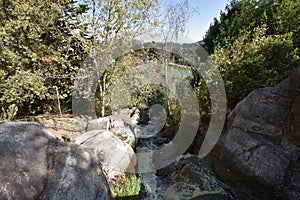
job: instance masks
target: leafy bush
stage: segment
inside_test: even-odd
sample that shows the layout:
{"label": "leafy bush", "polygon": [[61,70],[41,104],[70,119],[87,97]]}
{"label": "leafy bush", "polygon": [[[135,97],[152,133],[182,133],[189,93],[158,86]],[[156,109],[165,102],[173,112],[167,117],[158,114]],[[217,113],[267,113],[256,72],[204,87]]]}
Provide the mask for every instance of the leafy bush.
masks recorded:
{"label": "leafy bush", "polygon": [[[212,56],[212,58],[219,69],[223,78],[228,98],[228,106],[231,110],[236,104],[236,103],[242,99],[255,88],[271,86],[279,82],[288,76],[295,68],[299,63],[299,49],[296,48],[293,43],[293,35],[290,33],[282,35],[266,35],[267,28],[265,24],[253,30],[253,33],[247,33],[242,35],[231,44],[227,44],[225,47],[217,48],[215,52]],[[253,34],[255,37],[251,40],[248,36]]]}
{"label": "leafy bush", "polygon": [[224,46],[229,43],[233,44],[236,39],[240,37],[243,33],[251,31],[255,28],[265,23],[269,28],[267,32],[268,35],[284,34],[294,32],[293,38],[295,45],[299,47],[300,41],[299,33],[300,21],[298,18],[300,10],[299,4],[300,0],[231,0],[226,6],[224,11],[221,12],[219,19],[215,18],[208,30],[203,40],[205,49],[210,53],[215,52],[217,46]]}
{"label": "leafy bush", "polygon": [[30,71],[20,70],[21,71],[16,71],[13,75],[7,76],[4,72],[0,73],[0,79],[2,79],[0,85],[0,95],[1,93],[0,102],[0,106],[6,109],[13,104],[20,109],[26,110],[30,104],[34,103],[36,100],[45,98],[46,87],[44,85],[44,79],[41,73],[36,72],[34,73]]}
{"label": "leafy bush", "polygon": [[9,106],[7,110],[6,110],[2,107],[0,111],[0,121],[6,121],[6,120],[8,121],[13,120],[16,115],[17,115],[18,107],[14,104],[13,104]]}

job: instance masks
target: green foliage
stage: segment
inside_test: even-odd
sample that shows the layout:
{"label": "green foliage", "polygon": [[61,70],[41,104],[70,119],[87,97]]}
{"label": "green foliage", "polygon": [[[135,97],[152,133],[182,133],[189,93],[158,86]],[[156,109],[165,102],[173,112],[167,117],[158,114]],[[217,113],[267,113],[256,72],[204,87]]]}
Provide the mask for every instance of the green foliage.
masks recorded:
{"label": "green foliage", "polygon": [[255,88],[272,86],[288,76],[292,72],[294,68],[299,66],[299,47],[300,42],[299,33],[299,12],[300,14],[299,0],[232,0],[226,7],[226,11],[221,13],[220,20],[215,19],[206,34],[204,40],[204,46],[209,52],[215,64],[219,69],[223,78],[226,89],[229,110],[234,108],[234,106]]}
{"label": "green foliage", "polygon": [[[120,108],[124,107],[137,107],[141,109],[146,109],[156,102],[157,103],[163,101],[161,97],[163,96],[164,88],[160,86],[156,85],[144,84],[145,76],[144,78],[145,73],[142,73],[139,66],[143,65],[148,59],[152,59],[154,65],[155,59],[153,56],[147,54],[147,50],[144,51],[138,51],[134,53],[130,53],[124,56],[119,58],[112,63],[106,70],[102,78],[102,82],[105,80],[105,87],[104,89],[106,98],[104,98],[105,112],[106,114],[110,114],[111,110]],[[102,104],[102,98],[100,87],[96,94],[96,111],[98,116],[102,116],[100,112]],[[125,89],[130,92],[130,97],[125,103],[123,96],[124,98]],[[127,86],[124,88],[119,87],[121,82],[121,86]],[[121,105],[122,102],[127,104],[125,105]],[[118,98],[121,101],[118,104]],[[112,103],[117,104],[119,105],[112,105]],[[104,84],[102,83],[102,87],[103,89]],[[113,100],[117,100],[113,102]]]}
{"label": "green foliage", "polygon": [[121,35],[122,37],[134,34],[138,30],[144,29],[147,25],[152,25],[156,23],[156,17],[159,6],[158,0],[92,0],[82,0],[89,8],[89,13],[86,13],[83,17],[83,22],[88,24],[86,25],[90,27],[89,34],[95,40],[105,41]]}
{"label": "green foliage", "polygon": [[[105,111],[104,109],[104,114],[108,115],[111,114],[111,110],[117,108],[121,105],[113,105],[115,106],[113,109],[112,100],[113,96],[112,96],[114,91],[117,90],[118,94],[123,94],[123,92],[121,88],[116,88],[119,86],[115,85],[121,80],[126,81],[126,77],[127,79],[126,73],[133,69],[142,63],[142,58],[138,56],[130,54],[128,54],[115,60],[106,70],[101,78],[100,82],[100,86],[99,86],[97,91],[96,92],[96,112],[97,116],[102,116],[101,110],[102,110],[104,105]],[[136,106],[131,103],[132,104],[127,106]],[[128,82],[126,82],[127,85],[131,84]],[[118,97],[117,98],[123,99],[117,95]]]}
{"label": "green foliage", "polygon": [[[226,7],[225,12],[221,12],[220,20],[215,18],[204,38],[204,47],[209,53],[213,53],[216,48],[223,47],[229,43],[231,44],[238,38],[245,33],[250,32],[255,28],[264,24],[267,25],[268,29],[266,33],[268,35],[272,35],[285,34],[291,32],[295,33],[293,36],[295,41],[297,37],[297,48],[299,45],[299,30],[300,25],[299,22],[300,6],[299,8],[300,0],[232,0]],[[250,39],[255,36],[254,35],[250,35]]]}
{"label": "green foliage", "polygon": [[147,84],[145,85],[138,88],[136,88],[135,92],[134,90],[131,96],[131,101],[135,107],[137,107],[140,109],[149,109],[152,105],[156,104],[160,104],[163,105],[165,100],[166,100],[166,89],[164,88],[165,87]]}
{"label": "green foliage", "polygon": [[[27,1],[16,0],[14,1],[0,0],[0,25],[0,33],[1,37],[0,44],[0,64],[1,68],[0,77],[1,81],[0,100],[0,106],[7,107],[12,103],[19,107],[19,114],[24,115],[31,111],[32,107],[42,100],[45,105],[51,103],[54,99],[55,90],[53,86],[59,87],[62,95],[61,99],[68,97],[72,90],[72,81],[75,75],[81,57],[78,49],[73,49],[78,47],[83,39],[72,32],[72,30],[81,28],[72,13],[79,11],[75,7],[75,1],[71,0],[62,0],[56,1],[52,0],[40,1],[39,2],[31,0]],[[73,64],[75,59],[78,64]]]}
{"label": "green foliage", "polygon": [[[8,108],[10,104],[15,104],[19,109],[18,115],[26,115],[33,112],[33,108],[38,106],[47,111],[53,111],[57,98],[55,88],[58,88],[63,109],[66,107],[70,108],[72,97],[74,79],[85,58],[99,41],[109,40],[111,37],[129,35],[134,35],[135,31],[155,23],[155,14],[159,6],[158,1],[146,0],[130,0],[114,1],[108,0],[104,1],[94,0],[79,1],[73,0],[47,0],[38,2],[34,0],[23,1],[19,0],[12,1],[4,0],[0,0],[0,64],[1,68],[0,73],[0,107]],[[100,77],[103,88],[102,97],[106,94],[106,83],[102,81],[106,77]]]}
{"label": "green foliage", "polygon": [[134,198],[138,199],[138,196],[140,192],[141,188],[141,180],[135,175],[133,175],[129,177],[123,177],[121,183],[117,183],[117,184],[115,187],[115,192],[117,196],[117,198],[123,198],[121,197],[128,199]]}
{"label": "green foliage", "polygon": [[17,113],[18,109],[18,107],[14,104],[11,105],[7,108],[9,109],[5,109],[2,107],[0,111],[0,121],[9,121],[13,120]]}
{"label": "green foliage", "polygon": [[220,20],[214,19],[214,23],[210,27],[205,36],[204,41],[205,45],[204,46],[209,53],[214,53],[215,47],[224,45],[227,43],[231,43],[240,35],[245,31],[251,30],[258,25],[263,18],[261,9],[256,9],[256,6],[258,6],[258,1],[244,0],[241,1],[237,0],[232,0],[226,7],[226,12],[221,12],[220,16]]}
{"label": "green foliage", "polygon": [[276,16],[277,26],[278,33],[281,34],[289,33],[289,32],[293,33],[293,42],[295,46],[295,47],[300,48],[300,22],[299,18],[300,14],[300,0],[281,0],[277,10]]}
{"label": "green foliage", "polygon": [[41,99],[45,98],[46,88],[43,83],[44,83],[44,79],[41,73],[37,72],[33,73],[29,71],[19,70],[12,75],[6,77],[3,72],[2,77],[3,81],[1,81],[0,86],[1,87],[0,92],[2,95],[0,98],[0,105],[4,106],[14,104],[19,108],[24,107],[29,105],[27,104],[32,104],[37,99]]}
{"label": "green foliage", "polygon": [[[265,25],[262,26],[254,29],[253,33],[247,33],[239,37],[233,44],[229,44],[225,47],[217,49],[216,50],[212,57],[219,69],[224,80],[228,98],[228,107],[231,109],[243,98],[255,88],[271,86],[279,82],[288,76],[295,68],[299,62],[299,49],[294,47],[292,34],[278,35],[266,35],[267,29]],[[248,36],[252,34],[254,37],[251,41]]]}
{"label": "green foliage", "polygon": [[199,106],[199,110],[200,118],[199,120],[201,132],[205,130],[209,124],[211,112],[211,101],[210,96],[206,83],[203,79],[201,79],[198,84],[196,88],[195,87],[195,92],[198,98]]}

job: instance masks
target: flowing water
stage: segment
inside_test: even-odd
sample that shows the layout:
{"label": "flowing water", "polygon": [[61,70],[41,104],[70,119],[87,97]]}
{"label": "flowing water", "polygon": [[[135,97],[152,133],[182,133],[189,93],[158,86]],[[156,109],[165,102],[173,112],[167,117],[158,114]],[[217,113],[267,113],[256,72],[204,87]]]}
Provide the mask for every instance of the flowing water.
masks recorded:
{"label": "flowing water", "polygon": [[[188,199],[195,195],[198,195],[202,193],[224,193],[224,190],[222,190],[222,183],[217,180],[216,177],[211,174],[207,166],[203,165],[203,168],[197,169],[198,173],[201,177],[203,184],[201,192],[197,184],[189,183],[188,180],[186,184],[184,180],[172,184],[163,176],[157,176],[156,173],[157,172],[153,161],[152,153],[163,145],[168,145],[158,141],[163,139],[157,134],[160,130],[160,127],[156,127],[155,124],[150,123],[147,125],[141,125],[136,129],[136,133],[139,138],[137,142],[136,151],[138,158],[138,166],[137,170],[141,179],[143,185],[141,199],[173,199]],[[175,163],[179,161],[179,159],[185,156],[181,156]]]}
{"label": "flowing water", "polygon": [[160,130],[162,128],[150,122],[146,125],[141,125],[136,128],[135,133],[137,137],[137,142],[136,151],[138,159],[137,170],[142,181],[143,186],[142,197],[144,199],[163,199],[164,188],[162,188],[163,184],[163,180],[159,179],[161,178],[155,175],[156,171],[153,161],[153,151],[159,147],[155,142],[157,139],[157,134]]}
{"label": "flowing water", "polygon": [[[213,200],[218,199],[241,199],[256,199],[260,200],[264,199],[268,199],[245,185],[241,185],[239,182],[229,186],[218,179],[211,168],[201,159],[196,156],[187,156],[187,155],[179,157],[175,162],[176,164],[182,158],[187,159],[186,163],[190,163],[194,168],[198,182],[191,183],[189,178],[185,179],[184,175],[179,175],[180,179],[176,180],[172,183],[163,176],[156,175],[156,170],[153,161],[152,152],[160,147],[168,144],[161,144],[158,140],[160,139],[159,132],[162,129],[151,122],[147,125],[139,125],[135,131],[137,138],[136,152],[138,157],[138,165],[137,170],[142,183],[142,189],[140,199],[153,200],[151,199],[160,200],[168,199],[172,200],[191,199],[195,197],[195,199],[209,199]],[[174,171],[171,170],[166,173],[171,173],[177,175]]]}
{"label": "flowing water", "polygon": [[[229,187],[222,182],[219,181],[212,171],[213,171],[204,161],[195,156],[181,156],[173,163],[178,170],[176,171],[166,168],[165,174],[162,176],[158,176],[157,170],[154,164],[153,152],[164,145],[169,145],[168,140],[163,140],[167,138],[161,138],[159,133],[162,128],[161,124],[154,123],[149,120],[148,125],[142,124],[137,126],[135,130],[135,134],[137,138],[136,153],[138,158],[137,171],[142,182],[142,190],[140,199],[145,199],[149,200],[154,199],[160,200],[161,199],[190,199],[194,197],[207,197],[204,199],[231,199],[226,190]],[[180,162],[187,166],[184,170],[179,169],[183,166],[176,167],[176,165],[182,157],[184,161]],[[196,173],[195,181],[191,183],[191,179],[184,177],[190,175],[194,176]],[[165,177],[171,175],[171,180]],[[151,121],[156,121],[153,117]],[[188,170],[193,170],[190,174]]]}

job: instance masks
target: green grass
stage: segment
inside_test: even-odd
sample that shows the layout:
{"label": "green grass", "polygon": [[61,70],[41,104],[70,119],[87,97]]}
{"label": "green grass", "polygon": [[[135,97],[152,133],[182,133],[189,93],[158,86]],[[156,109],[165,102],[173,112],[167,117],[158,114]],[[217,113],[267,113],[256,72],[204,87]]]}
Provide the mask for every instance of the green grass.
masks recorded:
{"label": "green grass", "polygon": [[123,177],[124,182],[120,183],[115,186],[115,192],[117,196],[117,200],[118,198],[127,199],[137,199],[141,189],[141,180],[135,175],[133,175],[129,177]]}

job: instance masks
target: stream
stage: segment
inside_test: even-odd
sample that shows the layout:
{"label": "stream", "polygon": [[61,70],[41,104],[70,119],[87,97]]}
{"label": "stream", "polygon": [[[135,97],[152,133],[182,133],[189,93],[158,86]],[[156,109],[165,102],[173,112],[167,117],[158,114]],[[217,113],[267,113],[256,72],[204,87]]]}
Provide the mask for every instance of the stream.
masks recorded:
{"label": "stream", "polygon": [[148,125],[143,124],[139,125],[135,131],[135,133],[138,137],[137,142],[136,151],[138,159],[137,170],[141,179],[143,187],[142,194],[142,199],[163,199],[163,194],[164,190],[162,182],[164,182],[156,174],[155,165],[154,167],[153,161],[152,152],[159,147],[155,142],[158,138],[158,133],[161,128],[156,126],[156,124],[150,122],[149,120]]}
{"label": "stream", "polygon": [[[222,196],[226,195],[226,191],[222,189],[227,186],[218,180],[210,171],[209,167],[206,165],[202,165],[196,169],[193,163],[189,166],[189,162],[182,161],[183,165],[183,169],[186,169],[186,172],[182,171],[174,171],[173,168],[180,168],[176,166],[180,159],[186,156],[181,156],[173,163],[174,166],[170,168],[167,167],[161,170],[165,173],[162,177],[157,175],[157,171],[153,163],[153,152],[164,145],[168,145],[170,141],[166,138],[160,137],[160,132],[162,128],[161,124],[153,123],[156,119],[151,118],[147,125],[141,124],[134,130],[137,137],[136,153],[138,158],[137,171],[142,182],[142,190],[140,199],[190,199],[202,194],[205,195],[217,194],[217,196]],[[197,179],[194,182],[184,178],[189,175],[194,176],[195,174]],[[211,198],[214,199],[216,195]]]}
{"label": "stream", "polygon": [[156,200],[173,199],[171,200],[194,199],[209,199],[213,200],[218,199],[267,199],[266,197],[261,195],[247,186],[237,182],[236,183],[224,182],[218,179],[212,167],[207,164],[204,160],[194,155],[185,155],[179,156],[176,160],[166,167],[157,171],[154,164],[153,152],[165,145],[169,145],[171,142],[166,138],[162,137],[160,133],[162,129],[163,125],[154,121],[163,118],[160,116],[158,117],[153,117],[148,122],[148,124],[139,124],[135,129],[136,139],[136,153],[138,158],[137,169],[138,175],[142,183],[142,188],[139,199]]}

